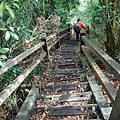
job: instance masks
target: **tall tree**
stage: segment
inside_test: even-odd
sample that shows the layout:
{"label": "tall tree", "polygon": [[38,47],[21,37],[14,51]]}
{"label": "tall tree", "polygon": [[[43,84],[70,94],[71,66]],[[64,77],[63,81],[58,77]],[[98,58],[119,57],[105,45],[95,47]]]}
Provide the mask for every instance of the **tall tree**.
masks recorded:
{"label": "tall tree", "polygon": [[116,49],[118,45],[117,43],[119,43],[117,41],[115,28],[116,22],[115,24],[116,18],[116,0],[99,0],[99,2],[102,8],[106,8],[105,14],[107,18],[106,23],[106,27],[105,32],[107,37],[107,41],[105,43],[107,52],[112,54],[116,52]]}

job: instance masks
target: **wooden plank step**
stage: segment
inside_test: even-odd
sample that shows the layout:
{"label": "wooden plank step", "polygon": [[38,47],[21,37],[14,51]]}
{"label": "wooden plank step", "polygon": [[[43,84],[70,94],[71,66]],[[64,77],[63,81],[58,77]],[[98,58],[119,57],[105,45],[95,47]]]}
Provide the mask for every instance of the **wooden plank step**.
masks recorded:
{"label": "wooden plank step", "polygon": [[32,109],[34,110],[38,110],[41,109],[39,110],[44,111],[47,110],[45,111],[54,110],[65,110],[69,109],[74,110],[80,110],[81,108],[85,109],[86,108],[91,110],[94,109],[96,110],[98,106],[96,105],[98,104],[88,104],[84,105],[80,105],[68,106],[55,106],[41,107],[36,107]]}
{"label": "wooden plank step", "polygon": [[[61,77],[63,78],[58,77],[54,77],[54,80],[53,78],[51,79],[47,79],[48,82],[53,82],[57,81],[55,82],[62,81],[73,81],[78,80],[82,82],[82,81],[86,81],[85,75],[78,77],[74,77],[70,78],[72,77],[65,78]],[[59,78],[60,78],[60,79],[59,80]]]}
{"label": "wooden plank step", "polygon": [[72,59],[74,54],[59,54],[62,58],[69,59],[67,58]]}
{"label": "wooden plank step", "polygon": [[66,110],[57,110],[53,111],[47,115],[50,116],[68,116],[71,115],[69,116],[78,115],[82,115],[91,114],[92,113],[91,110],[81,111],[83,110],[76,110],[68,109]]}
{"label": "wooden plank step", "polygon": [[71,59],[66,59],[64,60],[59,60],[59,62],[64,63],[76,63],[76,61]]}
{"label": "wooden plank step", "polygon": [[81,82],[83,83],[70,84],[66,84],[53,86],[47,86],[42,89],[46,88],[44,89],[49,89],[51,91],[60,91],[69,90],[81,88],[85,88],[88,87],[88,82]]}
{"label": "wooden plank step", "polygon": [[71,50],[72,51],[62,51],[64,50],[60,51],[60,53],[65,54],[71,54],[72,52],[72,54],[76,52]]}
{"label": "wooden plank step", "polygon": [[68,74],[79,73],[83,73],[84,71],[79,68],[76,68],[72,69],[54,69],[50,71],[50,73],[57,74]]}
{"label": "wooden plank step", "polygon": [[83,63],[79,60],[80,61],[76,60],[78,61],[70,59],[69,59],[64,59],[60,60],[59,61],[57,60],[53,61],[55,60],[52,61],[53,64],[59,64],[72,63],[76,63],[74,64],[78,63],[82,64]]}
{"label": "wooden plank step", "polygon": [[70,47],[61,48],[61,51],[69,51],[67,52],[71,51],[75,51],[75,48],[72,46],[68,46]]}
{"label": "wooden plank step", "polygon": [[82,68],[84,66],[82,64],[78,63],[66,63],[64,64],[57,64],[56,66],[61,69],[68,68]]}
{"label": "wooden plank step", "polygon": [[75,54],[75,51],[60,51],[59,55],[60,54],[64,54],[62,55],[67,54],[68,55]]}
{"label": "wooden plank step", "polygon": [[49,96],[43,96],[38,99],[40,99],[44,100],[45,99],[50,99],[51,102],[57,100],[59,100],[59,102],[69,102],[83,100],[87,100],[91,97],[92,93],[93,92],[82,92],[84,93],[80,93],[66,94],[57,95]]}

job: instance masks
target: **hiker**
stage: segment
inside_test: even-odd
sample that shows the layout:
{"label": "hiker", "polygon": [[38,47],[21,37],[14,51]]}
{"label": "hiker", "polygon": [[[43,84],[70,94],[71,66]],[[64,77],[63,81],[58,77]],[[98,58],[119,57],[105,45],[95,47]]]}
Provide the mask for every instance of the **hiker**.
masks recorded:
{"label": "hiker", "polygon": [[72,29],[73,27],[75,34],[76,32],[76,40],[78,41],[80,37],[80,31],[82,27],[83,29],[87,30],[87,28],[81,21],[81,19],[77,19],[77,23],[72,26]]}

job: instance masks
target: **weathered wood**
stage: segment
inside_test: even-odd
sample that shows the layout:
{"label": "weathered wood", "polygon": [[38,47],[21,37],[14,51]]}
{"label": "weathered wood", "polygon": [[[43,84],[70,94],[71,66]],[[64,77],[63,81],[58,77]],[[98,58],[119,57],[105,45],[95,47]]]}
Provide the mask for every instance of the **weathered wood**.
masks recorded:
{"label": "weathered wood", "polygon": [[[86,74],[87,72],[87,77],[89,84],[94,96],[95,100],[97,103],[99,108],[102,115],[105,120],[109,120],[108,119],[110,115],[111,107],[110,108],[103,94],[101,88],[100,90],[99,86],[95,80],[95,78],[87,62],[86,61],[85,57],[83,60],[82,58],[82,62],[85,66],[86,64],[87,69]],[[106,112],[107,110],[107,114]]]}
{"label": "weathered wood", "polygon": [[54,78],[50,79],[47,79],[48,82],[54,82],[67,81],[76,81],[74,80],[84,81],[82,80],[87,81],[85,79],[85,75],[78,77],[74,77],[74,76],[71,78],[72,77],[64,78],[56,79],[58,78],[54,79],[56,78],[52,79]]}
{"label": "weathered wood", "polygon": [[85,115],[93,113],[92,112],[91,110],[86,110],[84,111],[80,110],[76,110],[72,109],[74,110],[70,109],[65,109],[67,110],[56,110],[49,113],[48,116],[66,116],[79,115]]}
{"label": "weathered wood", "polygon": [[66,84],[53,86],[47,86],[42,89],[46,88],[44,89],[49,89],[51,91],[61,91],[62,89],[62,91],[66,90],[77,89],[86,88],[87,85],[88,87],[88,82],[80,82],[82,83],[70,84]]}
{"label": "weathered wood", "polygon": [[95,73],[96,73],[97,77],[100,81],[104,87],[104,88],[107,92],[107,93],[110,98],[112,102],[112,104],[115,100],[115,99],[117,92],[116,92],[114,87],[113,86],[109,81],[108,79],[104,74],[99,67],[91,57],[88,52],[86,48],[83,46],[82,47],[83,53],[84,53],[88,61]]}
{"label": "weathered wood", "polygon": [[[95,78],[93,76],[89,76],[86,78],[88,78],[90,86],[93,92],[93,94],[97,103],[102,114],[104,119],[107,120],[108,120],[108,119],[110,115],[111,107],[110,108],[103,94],[96,81],[95,82]],[[107,112],[103,109],[105,108],[108,110],[106,111],[110,111],[106,113]]]}
{"label": "weathered wood", "polygon": [[46,42],[47,42],[57,35],[55,32],[54,34],[50,35],[47,37],[46,38]]}
{"label": "weathered wood", "polygon": [[43,107],[36,107],[32,109],[35,110],[41,109],[42,111],[47,110],[64,110],[69,109],[74,110],[78,110],[82,108],[87,108],[92,109],[93,107],[97,107],[97,104],[88,104],[84,105],[80,105],[68,106],[57,106]]}
{"label": "weathered wood", "polygon": [[65,27],[67,28],[64,28],[58,31],[59,34],[62,32],[66,31],[66,29],[67,31],[69,27]]}
{"label": "weathered wood", "polygon": [[59,64],[59,63],[63,64],[68,63],[76,63],[76,61],[71,59],[63,59],[65,60],[53,61],[54,64]]}
{"label": "weathered wood", "polygon": [[50,73],[59,74],[72,74],[79,73],[83,73],[84,71],[79,68],[75,68],[73,69],[54,69],[51,71],[50,72]]}
{"label": "weathered wood", "polygon": [[46,52],[43,52],[40,56],[40,58],[35,61],[25,70],[23,70],[25,71],[21,74],[8,86],[0,93],[0,104],[1,106],[3,102],[12,94],[14,90],[20,86],[20,85],[24,80],[32,71],[41,61],[45,56],[46,54]]}
{"label": "weathered wood", "polygon": [[59,37],[59,41],[60,40],[67,36],[69,34],[67,33],[63,34],[63,35]]}
{"label": "weathered wood", "polygon": [[117,93],[117,95],[115,101],[113,105],[113,110],[112,108],[111,114],[109,120],[120,120],[120,86],[119,89]]}
{"label": "weathered wood", "polygon": [[31,109],[35,106],[35,101],[39,94],[39,88],[35,88],[31,89],[23,104],[22,105],[22,106],[19,111],[15,119],[13,120],[27,120],[28,118],[29,113]]}
{"label": "weathered wood", "polygon": [[42,36],[41,38],[41,42],[42,40],[45,44],[43,46],[43,50],[47,53],[47,57],[49,60],[49,53],[47,41],[46,36]]}
{"label": "weathered wood", "polygon": [[48,51],[50,51],[50,49],[54,46],[55,46],[56,43],[60,41],[58,40],[56,40],[54,44],[48,46]]}
{"label": "weathered wood", "polygon": [[72,59],[73,58],[73,54],[60,54],[61,57],[65,59]]}
{"label": "weathered wood", "polygon": [[102,50],[95,45],[90,42],[84,35],[82,38],[82,39],[85,43],[86,44],[92,49],[96,56],[100,58],[100,59],[103,63],[103,64],[109,68],[112,73],[117,79],[119,82],[120,80],[120,64],[118,63],[108,55]]}
{"label": "weathered wood", "polygon": [[65,51],[67,50],[63,51],[64,50],[60,51],[62,55],[63,54],[72,54],[76,52],[72,50],[70,51]]}
{"label": "weathered wood", "polygon": [[91,99],[90,98],[92,94],[92,92],[82,92],[84,93],[80,93],[66,94],[57,95],[47,96],[43,96],[38,99],[53,99],[50,101],[54,101],[59,100],[59,102],[68,102],[72,101],[70,102],[74,101],[85,100]]}
{"label": "weathered wood", "polygon": [[16,57],[12,59],[6,63],[5,67],[1,68],[0,71],[0,76],[2,74],[15,65],[21,61],[29,55],[36,51],[37,50],[45,44],[46,43],[42,42],[29,49],[22,53]]}
{"label": "weathered wood", "polygon": [[68,74],[64,75],[64,74],[57,76],[59,77],[55,76],[52,78],[50,79],[57,79],[59,80],[66,79],[64,80],[74,78],[78,77],[83,78],[85,77],[85,73],[80,74],[82,73],[78,74],[80,73],[76,74]]}

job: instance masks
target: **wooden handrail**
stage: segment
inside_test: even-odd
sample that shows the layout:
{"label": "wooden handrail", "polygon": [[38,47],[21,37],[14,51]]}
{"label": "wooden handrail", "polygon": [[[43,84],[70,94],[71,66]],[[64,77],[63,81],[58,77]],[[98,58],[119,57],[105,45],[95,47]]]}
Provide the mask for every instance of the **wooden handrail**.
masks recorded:
{"label": "wooden handrail", "polygon": [[2,74],[12,67],[17,64],[29,55],[37,50],[45,44],[44,42],[40,42],[40,43],[27,50],[19,55],[12,59],[8,62],[6,63],[5,67],[1,68],[0,71],[0,76]]}
{"label": "wooden handrail", "polygon": [[64,31],[68,30],[69,27],[65,27],[67,28],[64,28],[58,31],[59,34]]}
{"label": "wooden handrail", "polygon": [[46,40],[47,42],[57,35],[56,33],[55,33],[51,35],[47,37],[46,36]]}
{"label": "wooden handrail", "polygon": [[59,41],[60,40],[69,34],[67,33],[63,34],[63,35],[59,37]]}
{"label": "wooden handrail", "polygon": [[120,80],[120,64],[118,63],[107,54],[102,50],[98,47],[90,42],[84,35],[82,38],[82,39],[85,43],[86,44],[89,46],[94,53],[101,61],[105,66],[109,68],[112,73],[116,78],[119,82]]}
{"label": "wooden handrail", "polygon": [[109,81],[108,79],[104,74],[96,63],[92,58],[85,47],[83,45],[82,48],[83,52],[87,59],[90,65],[95,73],[97,77],[100,81],[101,83],[104,87],[104,88],[106,91],[109,97],[112,102],[113,103],[114,103],[117,92],[116,92],[114,87],[113,86]]}
{"label": "wooden handrail", "polygon": [[[46,46],[47,48],[47,50],[43,49],[45,51],[41,53],[43,54],[40,54],[40,58],[36,60],[30,65],[29,66],[26,70],[22,71],[24,72],[22,73],[10,84],[0,93],[0,105],[2,105],[5,100],[16,90],[14,89],[17,89],[24,80],[32,71],[41,61],[44,57],[48,54],[47,51],[49,52],[51,48],[57,44],[57,41],[58,43],[60,39],[56,40],[52,45]],[[0,75],[7,71],[8,70],[12,67],[17,64],[25,58],[37,50],[42,47],[45,48],[45,45],[47,45],[49,41],[50,40],[54,37],[57,36],[57,33],[55,33],[47,37],[45,37],[45,41],[43,41],[29,49],[17,56],[6,63],[6,66],[0,69]],[[68,32],[64,34],[59,38],[61,38],[65,37],[68,33]],[[66,29],[62,29],[61,31],[67,30],[69,28],[64,28]]]}
{"label": "wooden handrail", "polygon": [[43,52],[40,56],[40,58],[39,58],[30,65],[27,69],[23,71],[23,73],[18,76],[11,84],[8,84],[10,85],[6,87],[0,94],[0,104],[1,106],[3,102],[12,94],[14,90],[20,86],[20,85],[24,80],[32,71],[41,61],[46,55],[46,52]]}

